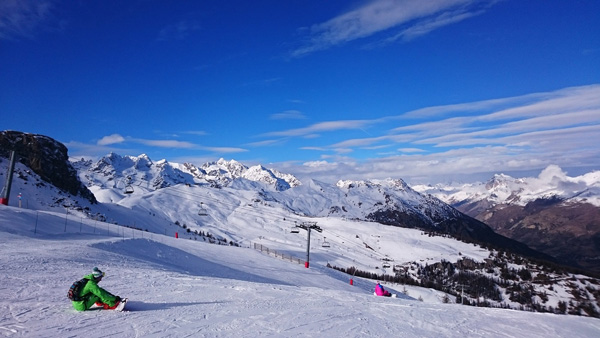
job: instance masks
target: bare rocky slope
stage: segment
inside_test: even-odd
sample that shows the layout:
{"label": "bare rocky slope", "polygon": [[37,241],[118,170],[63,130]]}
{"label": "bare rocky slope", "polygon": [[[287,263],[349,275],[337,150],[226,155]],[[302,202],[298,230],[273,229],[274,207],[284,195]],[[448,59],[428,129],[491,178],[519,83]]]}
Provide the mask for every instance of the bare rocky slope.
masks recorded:
{"label": "bare rocky slope", "polygon": [[51,138],[46,136],[15,131],[0,131],[0,160],[4,161],[8,159],[11,151],[15,151],[18,161],[22,163],[38,175],[44,181],[56,187],[65,192],[75,196],[80,196],[88,200],[92,203],[96,203],[95,196],[80,182],[77,172],[70,163],[67,148],[61,143]]}
{"label": "bare rocky slope", "polygon": [[534,249],[555,257],[560,263],[600,274],[600,171],[595,171],[576,177],[570,177],[558,166],[549,166],[536,177],[514,178],[499,173],[486,182],[472,184],[437,186],[416,186],[416,190],[434,195],[462,212],[487,224],[497,233],[524,243]]}

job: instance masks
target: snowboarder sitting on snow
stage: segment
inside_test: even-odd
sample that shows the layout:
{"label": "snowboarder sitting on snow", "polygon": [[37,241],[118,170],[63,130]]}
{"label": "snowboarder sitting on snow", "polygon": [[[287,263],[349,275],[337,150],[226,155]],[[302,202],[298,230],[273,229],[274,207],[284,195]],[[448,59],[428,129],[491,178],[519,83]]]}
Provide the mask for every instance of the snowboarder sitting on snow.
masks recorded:
{"label": "snowboarder sitting on snow", "polygon": [[391,293],[384,289],[382,285],[378,282],[375,288],[375,292],[377,296],[380,296],[391,297]]}
{"label": "snowboarder sitting on snow", "polygon": [[105,273],[95,267],[90,275],[85,275],[83,279],[87,281],[79,293],[79,301],[72,301],[73,307],[79,311],[84,311],[90,309],[94,304],[105,309],[115,309],[122,299],[118,296],[115,296],[104,289],[98,286],[98,284],[102,279]]}

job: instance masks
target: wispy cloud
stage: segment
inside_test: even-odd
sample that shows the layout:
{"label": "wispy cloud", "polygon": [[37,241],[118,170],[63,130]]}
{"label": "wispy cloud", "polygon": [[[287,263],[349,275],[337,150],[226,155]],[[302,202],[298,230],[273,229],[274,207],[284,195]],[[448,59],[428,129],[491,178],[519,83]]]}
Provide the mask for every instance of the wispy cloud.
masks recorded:
{"label": "wispy cloud", "polygon": [[111,135],[105,136],[99,140],[96,144],[100,146],[105,146],[113,144],[118,144],[127,142],[132,143],[142,144],[147,146],[163,148],[167,148],[188,149],[198,148],[198,145],[189,142],[173,140],[152,140],[130,137],[124,137],[118,134],[113,134]]}
{"label": "wispy cloud", "polygon": [[25,38],[30,39],[34,37],[38,29],[52,17],[52,12],[53,5],[52,1],[36,0],[4,0],[0,2],[0,40],[8,40]]}
{"label": "wispy cloud", "polygon": [[465,8],[461,8],[460,10],[445,12],[433,18],[424,20],[416,23],[408,28],[403,30],[399,33],[382,41],[382,44],[394,42],[400,40],[406,42],[431,32],[436,29],[444,26],[462,21],[466,19],[483,13],[485,11],[481,10],[470,12]]}
{"label": "wispy cloud", "polygon": [[166,148],[181,149],[191,149],[199,147],[192,143],[184,141],[170,140],[151,140],[145,139],[131,138],[130,141],[141,144],[154,147]]}
{"label": "wispy cloud", "polygon": [[457,104],[428,107],[422,108],[405,113],[402,116],[406,118],[434,118],[450,115],[454,116],[458,114],[465,116],[473,112],[477,113],[486,112],[500,112],[500,114],[490,115],[493,117],[510,113],[514,115],[520,115],[523,109],[535,109],[538,113],[544,113],[544,109],[551,108],[555,110],[560,109],[568,108],[574,103],[578,106],[586,105],[591,106],[597,105],[599,100],[598,93],[600,85],[596,84],[586,86],[570,87],[550,92],[541,92],[512,97],[479,101]]}
{"label": "wispy cloud", "polygon": [[247,152],[248,150],[243,148],[235,147],[214,147],[200,146],[199,148],[206,151],[210,151],[216,153],[236,153]]}
{"label": "wispy cloud", "polygon": [[121,143],[125,141],[124,137],[118,134],[113,134],[111,135],[105,136],[97,142],[97,145],[102,146]]}
{"label": "wispy cloud", "polygon": [[371,36],[377,33],[396,28],[403,30],[385,41],[389,42],[401,39],[408,40],[428,33],[435,29],[458,22],[483,12],[482,2],[488,5],[496,1],[466,0],[439,0],[433,1],[411,0],[373,0],[362,6],[344,13],[325,22],[313,25],[309,30],[308,41],[301,47],[292,52],[292,56],[299,57],[317,51],[322,50],[351,41]]}
{"label": "wispy cloud", "polygon": [[329,121],[317,123],[307,127],[267,133],[262,136],[283,136],[287,137],[298,136],[313,136],[321,132],[328,132],[341,130],[358,129],[362,129],[375,122],[371,120],[341,120],[339,121]]}
{"label": "wispy cloud", "polygon": [[205,131],[200,130],[196,131],[191,130],[189,131],[184,131],[181,133],[185,134],[199,136],[204,136],[209,134]]}
{"label": "wispy cloud", "polygon": [[306,116],[301,112],[297,110],[287,110],[282,112],[273,114],[270,117],[270,119],[277,120],[298,119],[306,119]]}
{"label": "wispy cloud", "polygon": [[125,137],[118,134],[113,134],[104,137],[96,143],[99,147],[117,144],[134,143],[157,148],[180,149],[194,149],[217,153],[235,153],[246,152],[247,149],[236,147],[230,147],[208,146],[196,144],[191,142],[168,139],[146,139],[130,137],[129,136]]}
{"label": "wispy cloud", "polygon": [[425,152],[425,150],[418,148],[401,148],[397,150],[403,153],[420,153]]}
{"label": "wispy cloud", "polygon": [[[290,137],[300,137],[309,132],[331,133],[324,140],[339,139],[336,143],[313,144],[300,148],[322,152],[321,158],[332,162],[319,162],[297,169],[300,175],[305,169],[307,176],[318,171],[321,180],[351,179],[380,178],[395,175],[416,181],[422,178],[424,182],[449,179],[445,173],[454,173],[452,178],[464,178],[474,174],[516,170],[539,170],[550,164],[556,164],[564,168],[572,167],[600,166],[600,150],[595,142],[600,139],[600,84],[512,97],[454,105],[425,108],[402,115],[370,120],[335,121],[279,132]],[[387,127],[376,131],[380,134],[371,137],[342,139],[347,135],[341,130],[376,125]],[[396,153],[377,154],[372,152],[371,158],[363,156],[361,160],[341,155],[360,150],[364,151],[396,147]],[[321,172],[315,166],[328,169]]]}
{"label": "wispy cloud", "polygon": [[[450,147],[508,143],[517,144],[519,135],[532,135],[543,131],[572,130],[572,140],[579,138],[574,128],[581,126],[592,126],[600,124],[600,85],[593,85],[565,89],[521,97],[510,98],[494,101],[503,108],[495,111],[490,101],[462,105],[468,112],[461,116],[413,124],[395,128],[391,132],[413,136],[413,144],[429,144],[439,147]],[[472,107],[485,107],[485,111],[475,114]],[[507,102],[520,103],[511,107],[505,107]],[[460,110],[455,110],[456,106],[453,107],[454,114],[461,114]],[[444,107],[438,107],[441,112]]]}
{"label": "wispy cloud", "polygon": [[[600,125],[600,84],[562,89],[557,91],[452,105],[425,108],[399,115],[366,120],[345,120],[320,122],[304,127],[267,133],[260,136],[295,138],[322,137],[327,133],[334,138],[343,138],[346,134],[342,131],[359,130],[378,125],[375,136],[343,139],[328,145],[314,146],[319,149],[334,149],[369,148],[373,149],[389,144],[402,144],[401,148],[416,148],[421,149],[420,145],[426,144],[435,147],[480,146],[504,144],[519,144],[518,136],[543,131],[570,130],[575,132],[574,127]],[[571,134],[572,138],[576,138],[577,134]]]}
{"label": "wispy cloud", "polygon": [[271,140],[267,140],[249,143],[247,145],[251,147],[259,147],[270,146],[280,144],[284,142],[281,139],[277,140],[273,140],[275,139]]}
{"label": "wispy cloud", "polygon": [[188,20],[182,20],[176,23],[168,25],[160,30],[158,34],[157,41],[183,40],[189,36],[192,31],[200,30],[200,26],[197,22]]}
{"label": "wispy cloud", "polygon": [[165,148],[169,148],[188,149],[197,148],[198,146],[192,143],[188,142],[173,140],[153,140],[137,138],[128,137],[124,137],[119,134],[113,134],[104,137],[97,142],[97,145],[101,146],[105,146],[114,144],[118,144],[126,142],[135,143],[155,147]]}
{"label": "wispy cloud", "polygon": [[330,182],[336,182],[341,179],[349,179],[362,180],[367,179],[402,178],[413,184],[424,183],[431,184],[456,180],[464,182],[470,182],[489,179],[494,173],[514,173],[532,171],[538,171],[552,164],[559,164],[562,168],[591,167],[599,168],[600,161],[590,161],[590,158],[595,159],[600,158],[600,151],[596,149],[587,149],[586,151],[566,152],[561,148],[554,153],[545,153],[522,149],[502,146],[486,146],[482,147],[453,149],[435,153],[418,153],[381,157],[375,157],[359,161],[353,158],[342,157],[324,156],[322,161],[307,162],[303,165],[299,166],[294,163],[283,163],[279,169],[291,171],[300,178],[308,177]]}

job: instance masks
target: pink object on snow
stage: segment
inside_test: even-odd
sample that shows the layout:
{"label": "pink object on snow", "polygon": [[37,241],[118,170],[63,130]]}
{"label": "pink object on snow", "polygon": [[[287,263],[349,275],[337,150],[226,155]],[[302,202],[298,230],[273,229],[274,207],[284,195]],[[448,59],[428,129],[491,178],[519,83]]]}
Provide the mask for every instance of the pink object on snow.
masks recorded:
{"label": "pink object on snow", "polygon": [[382,286],[378,283],[375,288],[375,292],[377,296],[386,296],[388,297],[392,295],[386,290],[384,290],[383,286]]}

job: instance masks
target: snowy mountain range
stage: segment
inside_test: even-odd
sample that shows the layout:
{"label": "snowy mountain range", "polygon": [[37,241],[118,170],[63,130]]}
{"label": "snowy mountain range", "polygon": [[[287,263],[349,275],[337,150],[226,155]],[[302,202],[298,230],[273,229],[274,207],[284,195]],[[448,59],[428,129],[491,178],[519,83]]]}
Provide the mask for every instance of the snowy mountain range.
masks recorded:
{"label": "snowy mountain range", "polygon": [[465,184],[460,184],[416,185],[412,188],[420,192],[430,194],[451,205],[475,204],[480,201],[490,205],[500,204],[525,206],[529,202],[541,199],[559,199],[566,202],[583,203],[589,203],[600,208],[600,171],[595,171],[576,177],[570,177],[559,167],[555,165],[550,165],[540,173],[538,177],[514,178],[504,174],[497,174],[488,181]]}
{"label": "snowy mountain range", "polygon": [[279,172],[259,165],[248,167],[234,160],[227,161],[223,159],[198,166],[188,163],[182,165],[161,160],[155,163],[144,154],[137,157],[123,156],[112,153],[95,162],[80,160],[72,163],[79,173],[81,181],[93,192],[100,202],[112,202],[116,200],[114,193],[114,189],[133,190],[144,193],[150,193],[159,189],[181,185],[189,187],[226,188],[233,193],[251,193],[252,197],[242,203],[247,205],[261,201],[277,204],[295,214],[314,217],[340,217],[348,219],[374,221],[390,225],[430,230],[509,249],[522,254],[549,259],[519,243],[498,235],[487,226],[465,215],[430,195],[423,195],[412,189],[402,179],[392,179],[373,181],[339,181],[335,186],[309,179],[304,184],[292,175]]}
{"label": "snowy mountain range", "polygon": [[234,180],[242,178],[250,181],[261,182],[278,191],[285,190],[302,184],[293,175],[283,174],[275,170],[267,169],[260,165],[248,167],[234,160],[228,161],[221,159],[215,162],[206,163],[198,167],[190,163],[178,164],[169,162],[165,160],[154,162],[145,154],[136,157],[132,156],[122,156],[112,153],[95,162],[83,159],[73,162],[74,167],[80,172],[84,172],[83,180],[88,186],[97,189],[115,189],[124,188],[128,185],[136,186],[147,192],[158,189],[179,184],[194,185],[209,185],[213,187],[229,186]]}
{"label": "snowy mountain range", "polygon": [[536,177],[515,178],[499,173],[486,182],[467,184],[459,184],[428,186],[414,186],[415,190],[433,195],[468,215],[484,222],[500,234],[520,241],[535,249],[551,255],[563,263],[573,266],[577,266],[600,273],[600,171],[595,171],[576,177],[570,177],[558,166],[550,165]]}
{"label": "snowy mountain range", "polygon": [[[81,181],[94,195],[93,201],[82,194],[67,193],[42,178],[25,163],[17,162],[9,211],[16,207],[34,211],[26,214],[25,231],[45,231],[45,222],[55,225],[49,236],[59,238],[63,225],[66,238],[72,233],[105,231],[108,237],[136,238],[157,235],[187,239],[194,241],[220,243],[243,248],[266,248],[269,254],[288,260],[305,259],[307,239],[304,229],[298,235],[298,225],[317,223],[323,232],[313,231],[310,248],[312,265],[345,269],[353,268],[351,275],[444,290],[448,296],[440,293],[439,299],[455,301],[463,288],[459,301],[466,304],[596,316],[600,316],[600,306],[596,305],[600,282],[585,275],[570,273],[534,260],[519,258],[510,247],[525,249],[514,241],[497,242],[498,246],[471,244],[454,239],[448,234],[465,239],[494,234],[489,227],[464,215],[435,197],[418,193],[400,179],[373,181],[341,181],[334,185],[312,180],[300,182],[293,177],[259,166],[247,167],[235,161],[222,160],[198,166],[190,164],[174,164],[163,161],[154,162],[144,155],[135,157],[110,154],[98,161],[72,160]],[[35,212],[48,215],[39,230]],[[7,158],[0,158],[0,172],[4,175],[7,165]],[[13,222],[15,218],[0,208],[0,216]],[[147,249],[141,245],[135,249],[145,253]],[[488,241],[505,238],[491,236]]]}

